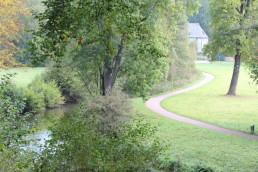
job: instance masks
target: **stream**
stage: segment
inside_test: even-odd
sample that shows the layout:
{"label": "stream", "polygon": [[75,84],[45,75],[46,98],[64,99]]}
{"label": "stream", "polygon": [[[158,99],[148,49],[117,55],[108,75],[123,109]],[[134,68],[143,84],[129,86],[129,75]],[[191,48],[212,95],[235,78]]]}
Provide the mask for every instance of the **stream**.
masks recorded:
{"label": "stream", "polygon": [[36,140],[28,145],[23,147],[25,150],[29,150],[36,151],[36,152],[40,151],[41,147],[45,144],[46,140],[48,140],[52,137],[50,137],[51,131],[48,130],[48,127],[50,127],[52,123],[52,120],[55,119],[61,118],[63,116],[70,113],[77,107],[78,107],[78,104],[66,104],[61,106],[49,109],[47,109],[41,112],[37,115],[35,117],[38,121],[36,128],[38,129],[35,133],[31,134],[28,135],[23,138],[26,140]]}

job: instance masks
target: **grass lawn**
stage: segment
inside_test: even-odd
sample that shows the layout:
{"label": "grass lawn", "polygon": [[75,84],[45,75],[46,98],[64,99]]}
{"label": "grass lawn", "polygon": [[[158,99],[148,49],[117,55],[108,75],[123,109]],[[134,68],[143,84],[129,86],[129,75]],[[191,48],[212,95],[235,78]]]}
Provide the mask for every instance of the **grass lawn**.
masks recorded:
{"label": "grass lawn", "polygon": [[5,70],[1,69],[0,73],[0,77],[5,74],[8,73],[16,73],[18,74],[14,76],[13,81],[19,86],[25,86],[29,84],[35,77],[41,74],[46,71],[46,68],[42,67],[34,68],[26,67],[28,68],[14,68],[7,70]]}
{"label": "grass lawn", "polygon": [[[159,115],[151,111],[146,108],[141,98],[132,99],[132,103],[135,110],[154,125],[158,126],[158,130],[156,136],[169,147],[166,151],[166,155],[175,159],[179,159],[182,163],[191,164],[202,163],[215,169],[223,171],[232,172],[240,171],[247,172],[254,172],[258,171],[258,141],[254,140],[221,133],[187,124],[175,121]],[[210,83],[196,90],[176,96],[172,98],[164,100],[163,105],[174,112],[178,113],[178,109],[188,114],[187,112],[194,112],[198,117],[190,117],[214,124],[218,125],[221,120],[220,126],[225,126],[221,124],[227,124],[227,128],[238,126],[238,130],[248,124],[245,130],[240,130],[249,132],[249,123],[254,124],[258,127],[257,121],[258,119],[258,95],[255,94],[257,87],[248,85],[250,80],[247,72],[241,69],[240,81],[238,87],[238,91],[239,97],[227,97],[223,96],[227,91],[232,71],[232,64],[228,63],[218,63],[214,64],[197,64],[199,70],[208,72],[216,75],[215,79]],[[254,115],[250,119],[246,119],[245,114],[250,114]],[[219,114],[212,115],[210,108],[215,109],[214,111]],[[240,115],[243,119],[239,121]],[[201,114],[198,110],[202,110]]]}
{"label": "grass lawn", "polygon": [[237,172],[241,171],[245,172],[258,171],[258,141],[256,140],[248,139],[226,134],[220,133],[210,130],[205,129],[188,124],[183,123],[172,120],[162,116],[160,116],[146,108],[142,99],[138,98],[132,100],[133,106],[138,113],[143,115],[145,119],[152,123],[154,125],[158,126],[158,130],[156,136],[164,143],[168,145],[168,149],[166,151],[166,155],[175,159],[179,159],[183,163],[191,164],[202,163],[215,169],[222,170],[226,172]]}
{"label": "grass lawn", "polygon": [[140,114],[147,120],[154,125],[157,126],[158,130],[155,135],[158,138],[166,145],[168,145],[166,152],[166,154],[168,157],[180,160],[183,164],[197,164],[201,163],[218,170],[230,172],[241,171],[246,172],[251,171],[255,172],[258,171],[258,141],[256,140],[248,139],[226,134],[220,133],[210,130],[205,129],[191,125],[175,121],[159,115],[151,111],[146,108],[142,99],[136,98],[137,99],[132,99],[132,103],[135,110]]}
{"label": "grass lawn", "polygon": [[240,74],[239,81],[237,89],[237,96],[224,96],[227,92],[230,82],[233,67],[233,63],[223,63],[219,63],[209,64],[198,64],[197,67],[199,70],[207,72],[215,75],[215,79],[206,85],[193,91],[178,95],[167,99],[161,102],[162,106],[170,111],[174,112],[181,115],[226,128],[246,132],[250,132],[250,125],[256,125],[256,130],[255,134],[258,135],[258,94],[255,92],[258,91],[258,87],[254,85],[250,84],[251,80],[246,70],[242,68]]}

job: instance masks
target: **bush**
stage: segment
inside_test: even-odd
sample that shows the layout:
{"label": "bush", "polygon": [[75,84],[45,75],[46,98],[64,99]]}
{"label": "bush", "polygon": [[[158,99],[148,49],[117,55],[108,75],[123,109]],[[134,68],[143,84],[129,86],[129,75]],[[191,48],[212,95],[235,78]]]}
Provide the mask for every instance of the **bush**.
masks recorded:
{"label": "bush", "polygon": [[63,68],[61,69],[52,69],[44,74],[43,77],[45,81],[46,82],[50,82],[54,81],[56,83],[60,90],[65,100],[65,102],[71,103],[75,103],[82,99],[83,98],[82,93],[83,93],[82,90],[84,90],[82,82],[80,80],[76,74],[73,73],[75,72],[67,69],[68,68]]}
{"label": "bush", "polygon": [[86,107],[82,105],[80,109],[73,113],[65,116],[60,119],[52,129],[52,138],[36,162],[37,166],[32,170],[37,171],[108,171],[146,171],[158,166],[157,159],[163,149],[160,147],[159,142],[151,138],[156,129],[148,123],[140,119],[135,119],[133,123],[129,123],[130,109],[131,109],[127,100],[127,96],[116,90],[112,92],[112,95],[107,97],[97,97],[87,101],[88,106]]}
{"label": "bush", "polygon": [[15,147],[15,145],[21,142],[23,142],[22,140],[22,136],[26,135],[30,130],[31,126],[31,122],[30,124],[28,120],[30,118],[32,114],[28,112],[26,113],[25,114],[24,110],[26,103],[25,104],[26,99],[21,90],[11,83],[10,79],[13,75],[12,74],[8,74],[8,75],[3,76],[0,81],[0,136],[0,150],[6,147]]}
{"label": "bush", "polygon": [[26,111],[36,110],[36,111],[46,108],[44,107],[50,108],[63,104],[64,104],[64,99],[61,95],[61,93],[59,90],[59,88],[54,81],[46,82],[42,79],[41,78],[37,78],[29,84],[27,88],[23,88],[24,93],[26,97]]}
{"label": "bush", "polygon": [[86,99],[87,108],[87,112],[90,114],[94,114],[101,124],[99,129],[101,131],[107,133],[110,131],[118,130],[119,128],[119,121],[124,122],[129,122],[131,117],[132,112],[132,108],[129,103],[128,98],[128,96],[120,90],[116,89],[113,89],[111,95],[109,96],[95,96],[93,99],[92,97],[87,101]]}
{"label": "bush", "polygon": [[40,159],[38,157],[37,166],[32,170],[37,171],[39,170],[44,171],[119,171],[146,171],[157,165],[157,158],[160,154],[161,149],[158,142],[150,139],[154,131],[151,125],[140,120],[136,121],[135,124],[121,124],[119,131],[120,132],[114,131],[115,134],[104,135],[99,129],[102,124],[95,116],[95,114],[88,114],[87,108],[82,107],[80,110],[68,116],[64,116],[57,125],[52,128],[53,135],[52,136],[53,139],[49,141],[49,145],[43,152]]}

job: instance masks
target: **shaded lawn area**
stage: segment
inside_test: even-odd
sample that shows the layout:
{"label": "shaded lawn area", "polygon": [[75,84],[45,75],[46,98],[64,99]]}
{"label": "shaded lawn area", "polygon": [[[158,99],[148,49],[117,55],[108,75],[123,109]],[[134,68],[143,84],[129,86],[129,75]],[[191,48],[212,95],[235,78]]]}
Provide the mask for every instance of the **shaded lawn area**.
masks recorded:
{"label": "shaded lawn area", "polygon": [[10,73],[17,73],[17,75],[15,75],[13,79],[12,79],[17,86],[26,86],[37,76],[42,74],[43,73],[48,69],[44,67],[30,68],[32,67],[26,67],[24,68],[14,68],[6,70],[1,69],[0,72],[0,77],[5,74]]}
{"label": "shaded lawn area", "polygon": [[215,169],[226,171],[245,171],[243,172],[252,171],[258,171],[258,141],[216,132],[187,124],[175,121],[159,115],[151,111],[146,108],[142,99],[138,98],[132,100],[133,106],[138,113],[143,115],[143,117],[154,125],[158,126],[158,130],[155,136],[159,138],[164,144],[169,145],[166,151],[166,155],[171,158],[178,159],[183,163],[190,164],[195,164],[202,163]]}
{"label": "shaded lawn area", "polygon": [[239,81],[237,89],[237,96],[223,96],[227,93],[231,78],[233,66],[233,63],[221,62],[210,64],[198,64],[197,67],[199,70],[210,73],[215,75],[215,79],[206,85],[199,88],[198,89],[169,98],[161,102],[161,104],[164,108],[168,110],[187,117],[222,127],[245,132],[250,133],[250,126],[255,124],[256,128],[255,134],[258,135],[258,94],[255,92],[258,91],[258,86],[251,84],[251,80],[248,74],[248,71],[242,67],[240,74]]}

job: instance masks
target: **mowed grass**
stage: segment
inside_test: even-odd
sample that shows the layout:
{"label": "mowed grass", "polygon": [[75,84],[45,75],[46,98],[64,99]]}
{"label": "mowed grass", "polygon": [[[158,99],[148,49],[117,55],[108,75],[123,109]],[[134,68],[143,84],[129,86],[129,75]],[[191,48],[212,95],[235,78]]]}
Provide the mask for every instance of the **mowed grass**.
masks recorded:
{"label": "mowed grass", "polygon": [[34,79],[38,76],[45,72],[48,69],[43,67],[34,68],[29,67],[25,68],[14,68],[6,70],[1,69],[0,72],[0,77],[4,75],[4,74],[11,73],[18,73],[12,79],[14,83],[18,86],[25,86],[27,85]]}
{"label": "mowed grass", "polygon": [[[255,124],[256,128],[255,134],[258,135],[258,94],[255,92],[258,91],[258,86],[251,84],[251,80],[249,76],[247,71],[242,67],[241,69],[238,86],[237,87],[237,96],[225,96],[228,90],[231,78],[233,67],[233,63],[224,63],[218,62],[211,64],[198,64],[197,67],[199,70],[210,73],[215,75],[215,79],[206,85],[199,88],[195,90],[169,98],[161,102],[161,105],[168,110],[187,117],[226,128],[245,132],[250,134],[250,126]],[[258,153],[257,158],[258,160]]]}
{"label": "mowed grass", "polygon": [[142,99],[138,98],[132,100],[132,102],[134,109],[153,125],[157,126],[157,131],[154,137],[156,137],[164,144],[168,146],[166,150],[165,155],[170,158],[179,160],[184,164],[192,165],[201,163],[218,170],[228,172],[254,172],[258,171],[258,141],[221,133],[187,124],[175,121],[159,115],[151,111],[146,108]]}
{"label": "mowed grass", "polygon": [[151,111],[146,108],[142,99],[138,98],[132,100],[133,107],[138,113],[143,115],[144,118],[152,124],[156,126],[158,130],[155,135],[157,137],[161,140],[161,142],[167,145],[166,155],[171,158],[177,159],[186,164],[195,164],[202,163],[215,169],[227,172],[237,172],[241,171],[245,172],[258,171],[258,141],[221,133],[187,124],[175,121],[159,115]]}

